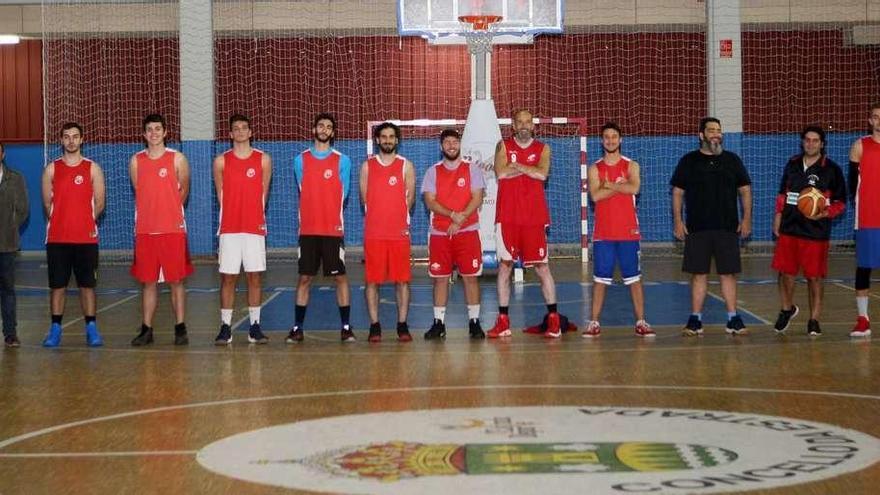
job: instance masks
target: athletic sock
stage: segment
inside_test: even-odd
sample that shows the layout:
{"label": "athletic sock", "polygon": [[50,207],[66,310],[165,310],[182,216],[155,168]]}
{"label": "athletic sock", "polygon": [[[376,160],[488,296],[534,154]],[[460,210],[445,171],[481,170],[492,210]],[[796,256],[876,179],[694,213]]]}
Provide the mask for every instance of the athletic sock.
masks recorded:
{"label": "athletic sock", "polygon": [[476,304],[474,305],[467,305],[468,314],[469,320],[479,320],[480,312],[480,304]]}
{"label": "athletic sock", "polygon": [[92,315],[94,316],[84,316],[85,324],[87,325],[90,323],[96,322],[96,316]]}
{"label": "athletic sock", "polygon": [[551,304],[547,304],[547,309],[548,313],[556,313],[557,311],[557,304],[555,303]]}
{"label": "athletic sock", "polygon": [[856,299],[857,307],[858,311],[858,315],[867,318],[868,316],[868,300],[869,300],[867,296],[857,296]]}
{"label": "athletic sock", "polygon": [[306,311],[306,306],[296,305],[295,308],[295,326],[302,327],[304,322]]}
{"label": "athletic sock", "polygon": [[499,306],[499,314],[506,315],[508,315],[509,307],[510,306]]}
{"label": "athletic sock", "polygon": [[434,306],[433,309],[434,318],[435,320],[439,320],[440,322],[445,323],[446,306]]}
{"label": "athletic sock", "polygon": [[261,306],[254,307],[249,307],[248,310],[249,314],[249,318],[251,325],[260,323],[261,311]]}
{"label": "athletic sock", "polygon": [[343,327],[346,326],[350,326],[350,305],[345,306],[339,306],[339,310],[341,322]]}
{"label": "athletic sock", "polygon": [[222,309],[220,310],[221,316],[221,323],[227,325],[231,325],[231,322],[233,313],[233,309]]}
{"label": "athletic sock", "polygon": [[51,317],[51,323],[56,324],[62,324],[63,314],[52,314]]}

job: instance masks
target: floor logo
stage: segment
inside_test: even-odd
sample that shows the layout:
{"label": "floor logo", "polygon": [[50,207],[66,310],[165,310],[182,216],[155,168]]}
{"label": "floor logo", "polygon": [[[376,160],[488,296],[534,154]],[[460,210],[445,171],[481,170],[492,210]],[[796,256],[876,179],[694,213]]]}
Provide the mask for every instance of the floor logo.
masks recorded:
{"label": "floor logo", "polygon": [[212,443],[200,451],[197,459],[205,468],[230,477],[283,487],[346,493],[383,494],[448,493],[452,476],[458,493],[713,493],[777,487],[814,481],[865,468],[880,459],[880,441],[870,435],[825,424],[770,416],[697,410],[576,407],[512,407],[411,411],[325,418],[289,424],[243,433]]}

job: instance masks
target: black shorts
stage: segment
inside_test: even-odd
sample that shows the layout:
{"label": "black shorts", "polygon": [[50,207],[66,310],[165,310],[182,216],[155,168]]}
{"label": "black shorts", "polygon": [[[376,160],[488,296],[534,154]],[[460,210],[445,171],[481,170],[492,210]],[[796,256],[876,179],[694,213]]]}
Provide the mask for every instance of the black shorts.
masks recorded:
{"label": "black shorts", "polygon": [[48,277],[49,287],[53,289],[67,288],[72,272],[75,276],[79,288],[92,288],[96,286],[98,262],[98,244],[47,243],[46,247],[48,270]]}
{"label": "black shorts", "polygon": [[346,272],[344,260],[344,241],[342,237],[310,235],[302,235],[299,239],[299,266],[298,273],[302,275],[313,276],[317,275],[319,267],[323,266],[323,276],[331,276],[344,275]]}
{"label": "black shorts", "polygon": [[715,261],[716,272],[721,275],[736,274],[741,272],[741,265],[739,245],[739,238],[738,233],[718,230],[691,233],[686,236],[682,271],[693,274],[706,274],[710,272],[712,257]]}

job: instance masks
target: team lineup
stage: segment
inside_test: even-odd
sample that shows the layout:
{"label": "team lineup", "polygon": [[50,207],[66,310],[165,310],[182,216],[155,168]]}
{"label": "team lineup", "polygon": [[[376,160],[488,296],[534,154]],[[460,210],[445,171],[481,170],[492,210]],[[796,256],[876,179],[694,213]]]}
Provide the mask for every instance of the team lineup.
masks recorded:
{"label": "team lineup", "polygon": [[[547,311],[541,322],[523,330],[553,340],[578,327],[557,309],[556,285],[550,269],[547,232],[552,217],[545,195],[545,183],[551,172],[551,146],[536,138],[532,112],[521,108],[512,114],[511,135],[497,143],[494,160],[497,195],[494,223],[498,264],[497,282],[498,316],[492,328],[482,330],[479,281],[484,265],[478,223],[487,183],[481,169],[461,156],[461,135],[453,128],[439,133],[440,160],[427,169],[420,186],[422,200],[429,211],[428,272],[433,284],[433,325],[422,334],[425,340],[444,340],[450,279],[456,271],[461,278],[467,307],[468,333],[471,339],[504,339],[512,336],[509,312],[512,273],[516,262],[535,269]],[[880,197],[880,102],[869,108],[870,134],[855,140],[850,149],[847,179],[839,165],[825,155],[826,133],[820,126],[805,126],[800,134],[800,150],[781,170],[773,221],[776,243],[770,267],[777,272],[780,309],[773,331],[784,334],[801,310],[793,301],[797,275],[804,274],[809,304],[805,333],[818,337],[833,220],[844,213],[849,199],[855,210],[856,271],[855,276],[857,318],[850,337],[871,336],[868,302],[872,268],[880,267],[880,201],[867,199]],[[681,270],[690,275],[691,310],[681,334],[690,337],[703,335],[702,312],[713,262],[727,313],[726,333],[733,335],[749,333],[737,309],[737,275],[741,272],[740,241],[752,233],[752,193],[750,176],[740,157],[724,148],[721,121],[708,116],[698,123],[699,148],[681,157],[670,179],[674,236],[685,243]],[[189,255],[184,207],[189,193],[190,167],[184,154],[166,146],[167,126],[162,115],[152,114],[143,119],[144,148],[129,160],[129,176],[135,195],[134,259],[129,273],[141,284],[142,324],[131,346],[152,345],[160,282],[168,283],[174,322],[173,344],[188,345],[185,279],[195,271]],[[67,286],[75,277],[88,346],[99,347],[105,343],[98,329],[96,291],[99,260],[97,219],[105,209],[106,188],[102,167],[82,155],[84,129],[75,122],[61,127],[62,156],[46,165],[42,178],[42,206],[47,219],[46,254],[51,321],[42,346],[60,347]],[[237,114],[229,118],[230,149],[214,158],[212,173],[220,209],[218,258],[220,278],[220,325],[215,345],[233,343],[232,323],[236,284],[243,269],[245,275],[250,344],[266,344],[270,340],[261,328],[262,275],[266,270],[266,209],[273,168],[272,157],[252,145],[253,132],[248,116]],[[299,253],[293,322],[285,340],[292,345],[303,341],[311,287],[319,273],[334,281],[342,343],[358,340],[351,323],[351,288],[346,269],[343,213],[351,190],[352,160],[333,147],[337,129],[335,116],[322,112],[312,120],[312,145],[293,159],[293,175],[299,191]],[[364,284],[369,325],[368,342],[381,342],[383,335],[379,315],[379,287],[393,282],[397,306],[396,339],[404,343],[414,339],[407,324],[412,276],[410,214],[416,201],[416,167],[398,151],[402,137],[399,126],[386,121],[372,129],[378,152],[363,162],[358,172],[359,197],[364,209]],[[612,121],[600,128],[602,155],[587,171],[589,196],[594,205],[592,296],[581,336],[599,338],[606,292],[617,269],[631,296],[634,334],[645,339],[657,335],[648,322],[642,281],[637,197],[641,187],[640,163],[622,154],[623,130]],[[28,218],[27,191],[20,173],[6,166],[0,143],[0,290],[5,346],[18,347],[14,271],[19,226]]]}

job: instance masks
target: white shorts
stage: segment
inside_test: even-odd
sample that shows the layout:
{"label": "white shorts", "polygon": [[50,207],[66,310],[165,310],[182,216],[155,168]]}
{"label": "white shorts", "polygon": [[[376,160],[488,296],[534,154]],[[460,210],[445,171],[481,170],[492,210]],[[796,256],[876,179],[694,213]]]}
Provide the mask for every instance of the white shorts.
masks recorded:
{"label": "white shorts", "polygon": [[229,233],[219,235],[219,248],[218,252],[219,262],[219,272],[225,274],[239,274],[243,264],[245,272],[262,272],[266,270],[266,259],[265,236],[257,234],[243,233]]}

